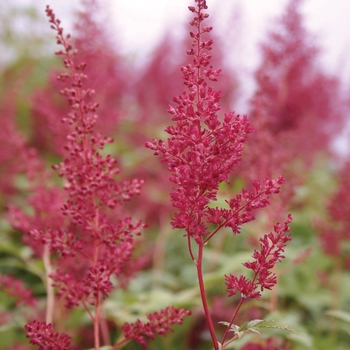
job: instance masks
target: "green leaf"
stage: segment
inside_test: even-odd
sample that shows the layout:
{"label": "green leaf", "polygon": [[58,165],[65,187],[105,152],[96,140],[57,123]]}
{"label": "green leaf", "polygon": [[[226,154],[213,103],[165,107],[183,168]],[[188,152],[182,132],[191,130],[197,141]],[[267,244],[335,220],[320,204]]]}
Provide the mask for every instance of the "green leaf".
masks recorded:
{"label": "green leaf", "polygon": [[339,319],[348,323],[350,323],[350,313],[340,310],[330,310],[326,312],[326,315],[334,317]]}
{"label": "green leaf", "polygon": [[249,321],[239,328],[239,331],[250,331],[262,335],[259,330],[266,328],[280,329],[289,331],[293,333],[297,333],[296,332],[287,326],[282,324],[277,321],[271,320],[264,320],[254,319],[256,320]]}
{"label": "green leaf", "polygon": [[[250,332],[258,334],[261,336],[263,335],[261,331],[262,329],[267,328],[271,328],[285,330],[289,331],[295,334],[297,333],[292,329],[287,326],[282,324],[277,321],[271,320],[264,320],[257,319],[246,322],[240,327],[236,325],[231,325],[230,331],[234,332],[237,336],[238,334],[239,340],[246,333]],[[218,322],[228,327],[230,323],[223,321]]]}

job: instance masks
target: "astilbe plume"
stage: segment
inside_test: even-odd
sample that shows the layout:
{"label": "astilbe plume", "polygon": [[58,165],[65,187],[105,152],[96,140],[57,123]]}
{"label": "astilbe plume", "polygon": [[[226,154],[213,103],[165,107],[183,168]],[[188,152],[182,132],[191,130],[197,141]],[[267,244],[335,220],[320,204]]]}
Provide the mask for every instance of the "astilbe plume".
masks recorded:
{"label": "astilbe plume", "polygon": [[[168,119],[163,112],[168,106],[169,101],[176,93],[182,89],[181,73],[178,68],[186,64],[187,60],[186,48],[191,44],[191,38],[184,34],[178,35],[182,30],[174,31],[170,29],[164,33],[151,55],[146,58],[148,60],[140,70],[139,74],[135,74],[136,79],[132,91],[132,96],[136,101],[135,120],[145,122],[142,130],[136,127],[128,132],[128,143],[141,154],[144,143],[157,133],[162,131],[168,124]],[[159,221],[164,221],[163,217],[172,212],[171,204],[163,194],[171,191],[171,183],[167,182],[168,175],[166,170],[160,163],[155,164],[155,159],[150,155],[145,154],[138,166],[134,168],[137,177],[147,178],[147,188],[151,194],[147,196],[143,196],[142,201],[138,201],[138,205],[141,206],[140,211],[146,216],[148,225]],[[235,72],[230,64],[230,74],[226,74],[217,81],[218,90],[226,91],[220,103],[223,107],[227,107],[235,101],[238,83]],[[213,66],[225,67],[225,71],[229,70],[224,50],[217,50],[211,59]],[[177,24],[177,28],[187,26],[187,21],[182,21]],[[142,148],[138,149],[142,140]]]}
{"label": "astilbe plume", "polygon": [[[110,278],[112,274],[121,275],[123,265],[131,258],[131,254],[134,248],[133,241],[133,235],[138,235],[144,225],[140,222],[133,223],[130,217],[124,217],[122,210],[122,204],[132,196],[139,193],[142,182],[137,180],[125,181],[119,184],[115,181],[114,176],[119,173],[115,160],[110,155],[104,156],[100,155],[99,150],[104,148],[104,144],[113,140],[94,132],[94,126],[98,117],[94,114],[98,104],[91,101],[94,91],[90,89],[83,89],[85,63],[76,64],[75,53],[68,41],[70,36],[63,36],[63,30],[51,9],[47,7],[46,11],[52,27],[57,33],[57,42],[64,48],[55,54],[63,56],[64,64],[69,73],[63,73],[58,76],[58,80],[69,81],[71,86],[60,91],[68,100],[72,111],[62,120],[70,125],[72,130],[68,136],[65,148],[67,155],[63,162],[54,167],[66,181],[65,189],[68,195],[68,199],[62,208],[63,214],[71,218],[71,229],[75,229],[76,233],[64,232],[58,251],[75,258],[77,253],[82,255],[88,263],[87,267],[82,267],[83,276],[75,276],[72,272],[58,270],[52,274],[55,284],[66,297],[68,307],[87,302],[96,306],[96,315],[94,316],[95,332],[98,332],[98,323],[100,315],[101,295],[106,296],[112,288]],[[118,218],[111,220],[109,210],[118,210]]]}
{"label": "astilbe plume", "polygon": [[[100,348],[100,327],[102,302],[114,287],[111,280],[112,275],[121,280],[121,286],[125,286],[128,277],[135,273],[140,264],[132,265],[132,254],[135,247],[135,238],[145,226],[141,221],[133,222],[132,218],[126,215],[123,209],[124,203],[133,196],[139,194],[143,182],[136,179],[117,183],[115,177],[120,171],[116,166],[116,160],[109,155],[102,156],[99,150],[103,149],[105,144],[114,141],[94,131],[97,118],[95,114],[98,104],[92,101],[93,90],[85,88],[85,63],[77,63],[76,54],[69,42],[70,35],[63,35],[63,29],[52,10],[47,5],[46,12],[52,27],[57,33],[57,43],[64,48],[56,52],[57,56],[62,56],[64,65],[68,72],[59,75],[57,80],[69,82],[69,86],[61,90],[61,94],[67,98],[71,112],[61,120],[69,125],[70,129],[65,146],[65,158],[60,164],[52,166],[65,181],[64,187],[67,198],[61,209],[62,213],[69,223],[50,231],[49,238],[46,230],[37,229],[31,230],[32,237],[49,247],[51,253],[58,252],[59,258],[56,269],[50,276],[58,290],[57,295],[65,298],[65,306],[69,308],[82,305],[91,317],[94,327],[94,344],[96,350]],[[125,338],[113,346],[114,350],[130,339],[140,340],[145,347],[145,339],[137,334],[143,334],[146,328],[148,339],[153,339],[151,332],[165,334],[173,323],[181,323],[183,317],[190,313],[182,309],[168,308],[160,313],[149,316],[149,323],[144,325],[139,321],[134,325],[128,325],[125,329]],[[26,325],[28,339],[42,349],[68,349],[70,339],[67,335],[53,332],[53,325],[49,322],[43,323],[35,321]]]}
{"label": "astilbe plume", "polygon": [[[282,227],[280,224],[276,224],[274,228],[274,233],[271,232],[259,239],[260,243],[260,251],[255,250],[253,255],[254,261],[244,263],[243,265],[254,273],[252,280],[248,280],[243,276],[237,277],[231,274],[225,277],[229,298],[239,292],[242,298],[247,298],[247,297],[259,299],[263,290],[266,289],[271,289],[277,282],[276,275],[271,271],[277,262],[279,262],[284,258],[283,253],[287,242],[291,240],[290,236],[285,234],[290,231],[288,225],[292,219],[290,215]],[[260,291],[256,290],[260,285]]]}
{"label": "astilbe plume", "polygon": [[[164,129],[170,135],[167,142],[155,139],[151,142],[147,142],[146,146],[154,151],[155,155],[160,155],[161,161],[166,163],[171,174],[170,180],[175,186],[171,194],[172,204],[177,210],[172,221],[172,228],[185,229],[188,243],[189,254],[196,265],[202,302],[214,348],[217,350],[225,347],[227,335],[236,315],[246,296],[259,297],[259,293],[254,291],[259,284],[262,289],[271,287],[277,282],[269,270],[281,259],[285,244],[290,238],[284,235],[289,231],[290,216],[283,226],[275,225],[275,234],[266,235],[261,240],[261,251],[254,253],[255,262],[244,264],[255,272],[253,280],[249,281],[243,277],[239,279],[228,277],[228,289],[230,294],[236,288],[241,292],[242,298],[221,342],[217,340],[210,314],[203,278],[203,251],[206,244],[221,228],[228,227],[236,234],[240,233],[240,226],[254,219],[254,212],[269,205],[270,194],[278,193],[284,178],[279,177],[275,180],[266,179],[262,184],[254,182],[251,190],[244,190],[234,198],[226,201],[228,209],[211,206],[216,200],[220,183],[229,181],[229,176],[241,160],[243,145],[252,129],[248,119],[230,112],[219,118],[217,113],[220,109],[221,92],[212,88],[210,84],[216,81],[222,70],[213,68],[210,64],[211,56],[207,53],[212,49],[213,39],[203,41],[203,37],[213,29],[202,24],[209,15],[203,11],[207,9],[206,0],[194,0],[198,4],[188,8],[195,15],[189,24],[196,29],[190,35],[193,41],[192,46],[187,52],[193,58],[193,62],[181,68],[185,85],[189,91],[173,99],[177,106],[168,109],[175,124]],[[197,255],[193,250],[193,240],[198,248]]]}
{"label": "astilbe plume", "polygon": [[342,100],[340,93],[340,83],[338,79],[322,71],[319,61],[319,50],[303,24],[303,18],[300,10],[303,0],[290,0],[287,5],[285,12],[275,23],[267,38],[261,45],[262,61],[255,74],[255,78],[257,86],[253,99],[249,116],[254,121],[265,117],[264,126],[277,141],[280,152],[284,150],[292,153],[290,158],[296,156],[304,161],[306,165],[312,165],[315,154],[321,151],[330,152],[334,134],[340,131],[343,126]]}
{"label": "astilbe plume", "polygon": [[[21,233],[22,243],[31,248],[31,254],[25,255],[29,262],[36,258],[43,259],[46,272],[45,277],[47,284],[51,282],[46,274],[51,271],[46,262],[49,255],[49,250],[45,249],[45,245],[40,236],[39,241],[31,235],[33,229],[45,231],[45,239],[47,240],[53,230],[63,224],[62,217],[59,209],[63,203],[60,189],[52,184],[51,178],[52,172],[48,171],[40,156],[40,152],[32,145],[26,136],[19,129],[15,122],[15,115],[16,109],[15,104],[18,94],[20,83],[16,81],[15,88],[10,84],[8,90],[3,95],[0,102],[1,129],[0,133],[1,145],[0,160],[2,167],[0,174],[0,184],[2,196],[2,200],[8,200],[4,217],[15,230],[11,232],[10,241],[16,242],[17,233]],[[36,306],[36,300],[32,295],[32,291],[19,280],[7,275],[1,275],[0,280],[1,288],[7,296],[16,298],[16,306],[25,305],[33,307],[30,313],[26,308],[17,307],[17,312],[26,320],[43,317],[41,308]],[[2,316],[8,317],[7,323],[9,324],[14,321],[14,312],[8,314],[4,312]],[[51,305],[50,296],[46,305]],[[19,349],[23,345],[19,344],[15,346]],[[25,199],[18,202],[18,198]],[[2,170],[7,170],[4,174]],[[20,202],[25,204],[20,206]]]}
{"label": "astilbe plume", "polygon": [[0,101],[0,121],[2,126],[0,130],[0,161],[1,165],[0,172],[0,189],[2,194],[0,204],[9,196],[15,193],[14,177],[20,173],[25,173],[26,177],[29,181],[36,179],[39,173],[43,178],[45,174],[43,163],[39,159],[37,150],[30,146],[29,142],[25,136],[19,131],[15,121],[16,105],[17,91],[21,85],[18,81],[14,86],[9,85],[7,89],[2,94]]}
{"label": "astilbe plume", "polygon": [[[12,276],[0,274],[0,289],[2,296],[2,300],[5,297],[6,302],[13,307],[5,309],[1,306],[0,315],[0,324],[1,328],[10,327],[18,321],[18,314],[24,320],[30,320],[35,313],[32,311],[38,309],[38,300],[33,295],[32,291],[25,285],[23,281]],[[9,350],[27,350],[26,345],[18,342],[5,349]]]}
{"label": "astilbe plume", "polygon": [[[179,38],[173,32],[169,31],[165,33],[152,54],[151,59],[141,71],[135,84],[134,93],[140,109],[138,117],[142,120],[146,120],[148,125],[156,126],[152,124],[166,124],[166,120],[161,112],[168,106],[168,101],[181,89],[182,84],[179,78],[178,66],[186,65],[187,61],[186,49],[191,43],[190,38],[184,37]],[[222,96],[221,105],[225,107],[233,103],[236,97],[238,83],[235,72],[231,71],[230,74],[226,74],[217,82],[218,90],[225,90],[225,96]],[[232,70],[225,61],[225,53],[218,48],[212,58],[212,64]],[[155,82],[150,86],[149,81]],[[219,37],[214,39],[220,40]]]}
{"label": "astilbe plume", "polygon": [[[104,13],[98,1],[94,0],[84,0],[82,4],[82,10],[77,13],[74,30],[75,35],[71,40],[71,44],[77,50],[75,56],[76,62],[84,62],[86,65],[84,69],[85,78],[84,82],[85,86],[94,86],[94,99],[99,105],[99,122],[94,125],[95,130],[105,135],[110,135],[117,130],[125,114],[123,102],[128,92],[129,70],[122,60],[117,50],[118,45],[112,44],[110,36],[106,32],[106,23],[100,20]],[[65,102],[64,97],[57,94],[64,87],[70,88],[70,80],[57,80],[58,71],[52,71],[47,84],[44,88],[36,90],[32,97],[33,103],[33,129],[35,145],[42,150],[46,150],[63,155],[66,142],[66,136],[69,132],[69,125],[61,122],[62,115],[68,115],[70,107]]]}
{"label": "astilbe plume", "polygon": [[350,172],[350,160],[347,161],[339,171],[338,178],[338,190],[328,199],[327,208],[327,212],[329,220],[328,222],[322,222],[320,221],[316,223],[316,227],[320,232],[320,239],[323,250],[327,255],[332,256],[337,259],[344,260],[340,262],[350,268],[350,260],[348,256],[348,252],[346,249],[346,245],[350,240],[350,221],[349,214],[350,192],[349,190],[350,186],[349,170]]}
{"label": "astilbe plume", "polygon": [[15,299],[16,308],[22,305],[33,306],[35,307],[37,304],[37,299],[33,295],[31,290],[24,285],[23,281],[15,279],[13,276],[4,275],[0,275],[0,289],[4,292],[9,296]]}
{"label": "astilbe plume", "polygon": [[304,169],[311,168],[319,152],[330,152],[334,136],[344,124],[342,114],[342,105],[339,80],[322,71],[321,67],[318,61],[320,52],[303,24],[303,18],[300,10],[303,0],[288,1],[285,11],[282,16],[276,19],[265,40],[261,45],[262,60],[255,74],[256,90],[250,102],[249,115],[257,131],[247,142],[242,164],[238,172],[246,179],[262,179],[266,177],[270,178],[282,173],[288,184],[278,197],[279,204],[269,216],[286,212],[293,199],[296,188],[305,182],[307,173]]}
{"label": "astilbe plume", "polygon": [[173,307],[169,307],[165,309],[147,316],[149,322],[144,323],[139,320],[134,324],[126,323],[122,328],[122,330],[125,335],[125,341],[132,339],[138,341],[146,350],[147,344],[148,339],[154,339],[155,334],[163,335],[165,336],[170,330],[172,332],[171,325],[176,324],[182,324],[184,316],[188,316],[192,313],[190,311],[182,309],[176,309]]}
{"label": "astilbe plume", "polygon": [[[95,250],[93,259],[96,266],[100,265],[102,276],[104,272],[103,265],[98,253],[100,249],[115,255],[121,247],[115,244],[116,240],[121,242],[124,252],[130,252],[133,233],[138,234],[143,225],[140,221],[133,224],[130,217],[126,217],[111,223],[108,214],[108,209],[120,209],[123,202],[129,200],[132,195],[139,194],[142,182],[135,179],[118,184],[113,177],[120,172],[116,165],[116,160],[109,155],[103,156],[99,153],[99,149],[103,149],[105,144],[114,141],[93,131],[97,117],[94,113],[99,104],[89,101],[95,91],[82,88],[85,77],[84,71],[85,67],[84,63],[76,65],[72,49],[68,41],[69,35],[64,39],[59,21],[55,19],[53,12],[48,7],[47,12],[53,27],[58,33],[57,39],[58,43],[64,46],[64,50],[59,51],[55,54],[64,56],[64,65],[70,72],[59,75],[59,80],[71,80],[71,87],[60,91],[67,98],[73,111],[63,121],[73,126],[73,130],[68,136],[65,148],[67,152],[66,160],[53,168],[59,170],[59,176],[66,178],[65,190],[68,192],[69,198],[62,208],[63,214],[72,217],[72,224],[85,232],[83,244],[90,240]],[[119,272],[118,259],[113,264],[109,266],[110,272],[115,271]],[[108,255],[104,259],[114,260]],[[94,275],[96,270],[89,271]]]}
{"label": "astilbe plume", "polygon": [[70,342],[70,337],[67,335],[58,333],[53,331],[53,324],[47,324],[44,322],[33,321],[25,326],[27,332],[27,337],[31,339],[30,343],[37,346],[39,350],[68,350],[72,349]]}

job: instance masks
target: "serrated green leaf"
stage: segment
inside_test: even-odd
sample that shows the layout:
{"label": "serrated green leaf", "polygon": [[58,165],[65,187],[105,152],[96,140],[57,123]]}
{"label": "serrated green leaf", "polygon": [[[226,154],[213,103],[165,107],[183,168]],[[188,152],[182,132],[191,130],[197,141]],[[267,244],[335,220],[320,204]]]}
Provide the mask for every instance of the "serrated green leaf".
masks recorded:
{"label": "serrated green leaf", "polygon": [[261,335],[260,331],[258,331],[258,329],[269,328],[285,330],[289,331],[296,334],[296,332],[292,329],[287,326],[282,324],[278,321],[270,320],[269,321],[256,319],[248,322],[239,329],[239,331],[244,331],[248,330]]}
{"label": "serrated green leaf", "polygon": [[252,320],[248,322],[247,321],[246,327],[250,329],[251,328],[259,326],[263,323],[265,322],[269,322],[271,321],[266,321],[258,319],[254,319],[256,320]]}

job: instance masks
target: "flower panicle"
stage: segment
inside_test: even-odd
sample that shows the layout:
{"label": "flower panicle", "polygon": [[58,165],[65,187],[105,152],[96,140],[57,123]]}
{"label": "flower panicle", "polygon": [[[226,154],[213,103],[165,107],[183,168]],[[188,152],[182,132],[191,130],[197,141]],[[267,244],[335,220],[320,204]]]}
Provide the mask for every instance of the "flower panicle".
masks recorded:
{"label": "flower panicle", "polygon": [[[70,34],[64,35],[61,23],[48,5],[46,11],[51,27],[56,33],[57,43],[63,48],[55,53],[62,58],[66,71],[57,77],[65,86],[60,92],[68,101],[71,110],[62,121],[70,126],[67,131],[64,160],[53,167],[65,181],[64,187],[67,198],[60,208],[64,218],[70,223],[70,227],[53,231],[50,236],[57,238],[50,243],[50,251],[59,253],[60,258],[75,259],[74,270],[60,262],[59,268],[50,275],[59,291],[57,295],[65,297],[67,307],[77,306],[83,301],[93,305],[100,302],[100,295],[105,299],[112,289],[111,275],[126,281],[123,277],[124,266],[137,266],[130,263],[135,246],[134,236],[138,236],[145,225],[139,221],[134,222],[124,211],[124,204],[134,196],[139,195],[144,180],[133,179],[116,182],[116,177],[120,172],[116,160],[110,154],[102,155],[100,151],[104,149],[106,143],[112,143],[114,139],[102,135],[94,129],[98,118],[95,113],[98,107],[93,98],[96,91],[87,87],[86,64],[78,61],[77,52],[70,43]],[[40,239],[40,230],[34,230],[31,235]],[[78,261],[79,256],[83,258],[84,262]]]}
{"label": "flower panicle", "polygon": [[12,276],[8,275],[0,275],[0,289],[6,293],[10,297],[15,298],[15,303],[17,307],[24,305],[35,307],[37,303],[37,299],[33,296],[32,292],[29,288],[24,285],[23,281],[16,279]]}
{"label": "flower panicle", "polygon": [[53,328],[53,324],[49,323],[41,322],[35,320],[25,325],[25,328],[27,331],[26,337],[30,339],[30,343],[37,346],[39,350],[68,350],[72,349],[70,341],[71,338],[66,334],[62,333],[54,332]]}
{"label": "flower panicle", "polygon": [[[216,199],[220,182],[229,182],[229,176],[240,162],[244,143],[252,128],[246,116],[241,117],[232,112],[225,113],[223,117],[219,117],[221,93],[210,86],[211,83],[216,81],[222,69],[214,69],[210,64],[211,57],[208,53],[212,48],[213,40],[209,38],[203,39],[213,28],[202,25],[209,15],[203,11],[207,8],[206,1],[197,1],[197,7],[190,6],[189,10],[195,14],[189,25],[195,29],[189,33],[192,39],[191,49],[187,52],[192,58],[192,62],[181,68],[184,82],[188,89],[179,96],[172,99],[176,106],[170,106],[168,111],[171,115],[174,124],[164,130],[170,135],[167,141],[155,140],[146,143],[146,147],[152,149],[155,155],[159,155],[162,162],[167,163],[170,174],[170,181],[176,185],[171,195],[172,204],[177,210],[171,225],[175,228],[185,228],[188,234],[197,241],[209,234],[206,227],[210,220],[217,221],[213,216],[208,204]],[[207,223],[205,217],[209,218]]]}
{"label": "flower panicle", "polygon": [[124,334],[126,339],[132,339],[140,343],[144,349],[147,349],[147,340],[153,340],[156,334],[166,336],[167,333],[172,330],[171,326],[175,324],[182,324],[185,316],[189,316],[191,313],[190,311],[183,309],[179,309],[172,307],[168,307],[158,312],[156,312],[147,316],[149,322],[145,323],[141,322],[143,321],[138,320],[133,324],[126,323],[122,328]]}
{"label": "flower panicle", "polygon": [[[225,276],[225,281],[227,288],[229,298],[239,292],[242,298],[250,297],[251,298],[259,299],[263,290],[266,289],[270,289],[277,284],[277,277],[272,271],[276,263],[280,262],[284,257],[283,253],[287,242],[291,240],[291,236],[287,234],[290,230],[289,224],[292,222],[292,216],[289,214],[283,225],[277,223],[274,227],[274,233],[265,234],[260,240],[260,251],[255,250],[252,256],[255,260],[242,264],[247,268],[251,270],[254,274],[253,278],[250,280],[243,276],[237,277],[231,274]],[[258,289],[260,286],[260,292]]]}

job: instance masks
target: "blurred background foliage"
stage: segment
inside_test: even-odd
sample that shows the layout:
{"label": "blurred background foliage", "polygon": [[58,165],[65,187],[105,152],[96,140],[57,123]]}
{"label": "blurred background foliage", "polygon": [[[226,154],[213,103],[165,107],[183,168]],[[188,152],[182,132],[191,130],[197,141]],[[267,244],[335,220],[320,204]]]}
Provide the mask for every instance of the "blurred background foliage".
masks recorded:
{"label": "blurred background foliage", "polygon": [[[169,224],[172,213],[169,197],[171,189],[166,169],[143,145],[146,140],[165,137],[163,130],[171,121],[166,111],[172,97],[180,94],[182,90],[180,66],[186,63],[187,39],[172,38],[168,32],[144,65],[140,66],[129,57],[124,57],[108,44],[108,30],[91,13],[91,7],[98,5],[93,1],[88,1],[76,17],[74,45],[79,49],[79,57],[88,62],[88,84],[96,89],[96,98],[101,104],[99,112],[99,128],[116,140],[106,151],[118,159],[122,172],[121,176],[143,178],[146,182],[141,196],[130,203],[130,211],[135,217],[142,218],[150,226],[144,231],[136,253],[149,259],[145,268],[137,275],[126,289],[116,289],[104,303],[104,319],[114,340],[119,336],[121,326],[170,305],[192,309],[193,315],[166,337],[158,337],[149,344],[149,349],[211,349],[208,332],[201,306],[195,267],[188,255],[184,232],[173,231]],[[7,207],[13,203],[31,211],[26,202],[29,192],[29,181],[18,165],[23,147],[34,149],[48,169],[61,159],[64,129],[59,126],[60,120],[69,110],[59,95],[59,85],[55,80],[55,72],[61,69],[54,55],[55,41],[44,16],[31,7],[12,6],[7,2],[0,2],[0,121],[3,126],[0,149],[1,216],[0,227],[0,274],[13,276],[23,281],[38,300],[35,312],[26,305],[17,306],[14,300],[4,290],[0,290],[0,349],[31,349],[26,340],[23,326],[33,315],[42,316],[45,305],[44,265],[22,241],[23,234],[9,225]],[[293,154],[293,161],[289,163],[293,176],[302,175],[293,188],[293,193],[285,209],[293,214],[292,241],[286,249],[286,259],[277,267],[278,285],[274,291],[264,293],[260,301],[247,301],[237,321],[241,323],[254,318],[265,318],[278,320],[294,329],[297,333],[266,331],[263,337],[251,335],[231,344],[230,349],[288,349],[345,350],[349,348],[350,298],[350,277],[348,260],[350,231],[342,240],[343,256],[326,254],[321,243],[321,227],[330,224],[329,204],[340,185],[339,174],[347,160],[336,155],[326,144],[323,149],[312,149],[306,158],[300,151]],[[258,237],[272,229],[271,212],[259,214],[253,223],[243,227],[241,235],[233,237],[231,233],[224,231],[207,249],[205,255],[206,273],[205,280],[215,322],[228,321],[234,311],[236,298],[226,299],[224,273],[243,273],[242,263],[250,259]],[[82,310],[68,311],[58,304],[59,311],[56,318],[56,330],[70,333],[79,349],[89,349],[93,345],[91,322]],[[221,105],[224,111],[230,110],[245,81],[240,81],[234,67],[229,66],[225,60],[227,54],[219,43],[222,35],[214,32],[217,52],[213,59],[213,65],[227,70],[217,87],[226,93]],[[327,98],[336,100],[338,109],[331,118],[340,134],[347,126],[349,111],[348,99],[336,87]],[[230,184],[224,187],[218,202],[222,203],[244,186],[250,186],[245,173],[237,171]],[[289,138],[284,133],[272,151],[286,147]],[[315,136],[314,129],[301,130],[305,142],[305,134],[312,141]],[[322,121],[315,115],[307,126],[317,127]],[[142,349],[138,344],[130,343],[124,349]],[[338,204],[347,208],[350,215],[350,202]],[[330,137],[332,142],[339,136],[332,131]],[[314,86],[314,94],[318,94],[318,88]],[[54,177],[52,181],[59,184],[59,180]]]}

